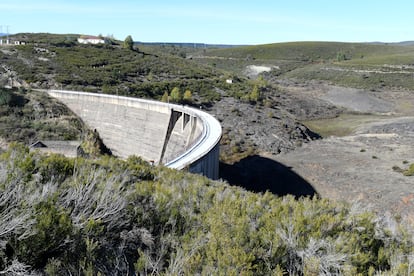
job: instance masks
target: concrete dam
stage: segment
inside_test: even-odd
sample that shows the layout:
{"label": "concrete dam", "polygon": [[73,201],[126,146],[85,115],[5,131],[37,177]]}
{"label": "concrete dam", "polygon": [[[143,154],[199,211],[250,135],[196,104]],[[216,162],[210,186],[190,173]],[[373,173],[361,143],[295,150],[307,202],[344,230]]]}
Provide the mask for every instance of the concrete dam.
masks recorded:
{"label": "concrete dam", "polygon": [[141,156],[145,160],[179,170],[187,169],[191,172],[201,174],[213,179],[217,179],[219,174],[219,142],[222,134],[221,125],[215,118],[207,113],[197,109],[185,106],[135,98],[104,94],[55,90],[46,90],[49,95],[61,101],[76,114],[92,129],[96,129],[107,147],[111,149],[113,154],[121,158],[126,158],[131,155]]}

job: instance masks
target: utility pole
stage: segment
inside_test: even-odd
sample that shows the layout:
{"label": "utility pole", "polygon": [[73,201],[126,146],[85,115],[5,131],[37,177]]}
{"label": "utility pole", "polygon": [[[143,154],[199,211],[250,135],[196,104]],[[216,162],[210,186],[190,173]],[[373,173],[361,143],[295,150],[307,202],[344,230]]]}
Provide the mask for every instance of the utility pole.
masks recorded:
{"label": "utility pole", "polygon": [[7,37],[6,44],[10,44],[9,37],[9,27],[11,26],[7,25],[6,24],[6,28],[7,32],[6,30]]}

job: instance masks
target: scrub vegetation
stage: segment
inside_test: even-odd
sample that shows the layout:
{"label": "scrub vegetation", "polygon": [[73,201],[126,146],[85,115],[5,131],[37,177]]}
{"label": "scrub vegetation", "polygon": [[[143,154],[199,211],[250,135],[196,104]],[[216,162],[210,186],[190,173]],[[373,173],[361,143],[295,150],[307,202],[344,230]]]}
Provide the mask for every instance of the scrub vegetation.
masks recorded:
{"label": "scrub vegetation", "polygon": [[[0,136],[8,142],[8,149],[0,150],[0,274],[11,275],[325,275],[414,275],[414,232],[409,222],[388,213],[378,214],[357,203],[350,204],[313,197],[277,196],[269,192],[251,193],[242,188],[188,173],[151,165],[135,156],[123,161],[109,155],[110,151],[101,143],[98,133],[87,131],[81,121],[56,101],[28,88],[54,88],[108,93],[170,101],[214,109],[221,102],[226,116],[243,123],[239,128],[235,121],[223,134],[223,160],[232,163],[256,153],[258,140],[244,141],[247,136],[264,137],[267,132],[257,129],[257,122],[264,122],[266,130],[271,130],[270,139],[278,141],[275,151],[281,148],[292,149],[305,140],[313,140],[308,129],[298,123],[294,114],[304,116],[312,113],[278,86],[278,80],[289,79],[325,81],[332,84],[371,89],[395,88],[414,89],[413,46],[314,42],[290,43],[222,49],[194,49],[171,46],[144,46],[123,48],[123,41],[110,40],[106,45],[78,45],[77,35],[21,34],[16,37],[28,44],[0,49],[0,81],[2,85],[19,83],[20,89],[0,89]],[[28,144],[38,139],[79,139],[84,132],[86,138],[80,146],[83,157],[69,158],[54,154],[40,154],[13,140]],[[335,117],[333,129],[321,127],[317,121],[312,129],[326,136],[341,132],[346,135],[360,124],[350,115]],[[272,70],[252,79],[240,76],[246,65],[268,65]],[[407,175],[413,174],[414,166],[406,161],[404,169],[392,168]],[[315,118],[324,118],[330,107],[321,106],[321,115],[315,111]],[[242,134],[230,132],[231,128],[250,132]],[[288,186],[292,183],[277,183]]]}
{"label": "scrub vegetation", "polygon": [[187,90],[195,92],[193,96],[194,104],[208,104],[218,100],[221,96],[217,89],[232,93],[252,90],[253,85],[245,79],[239,79],[244,84],[234,87],[227,87],[225,83],[226,74],[209,66],[203,66],[181,55],[177,55],[167,49],[163,52],[155,48],[147,47],[130,49],[123,46],[124,42],[113,40],[106,44],[94,45],[82,45],[77,43],[75,35],[23,34],[19,34],[14,38],[26,41],[26,45],[16,46],[6,51],[0,51],[0,59],[6,71],[17,76],[11,76],[25,85],[34,88],[53,88],[88,91],[156,99],[160,100],[165,92],[170,93],[177,86],[183,93]]}
{"label": "scrub vegetation", "polygon": [[7,274],[45,273],[49,275],[103,275],[128,274],[177,275],[181,274],[276,275],[411,275],[414,259],[412,230],[387,215],[378,215],[364,210],[363,206],[335,203],[326,199],[310,198],[277,197],[269,193],[253,193],[199,176],[150,165],[135,156],[125,161],[106,156],[96,159],[71,159],[58,155],[40,155],[19,144],[13,144],[0,157],[0,272]]}
{"label": "scrub vegetation", "polygon": [[63,105],[56,100],[49,97],[44,93],[33,91],[19,90],[15,89],[13,90],[0,88],[0,137],[8,142],[17,141],[29,144],[39,140],[79,140],[84,127],[80,119]]}
{"label": "scrub vegetation", "polygon": [[331,42],[292,42],[254,46],[248,46],[225,49],[212,49],[200,54],[196,60],[204,64],[214,65],[218,68],[238,72],[242,72],[245,67],[252,64],[272,66],[277,66],[266,76],[270,78],[295,78],[301,80],[317,80],[326,81],[333,84],[349,87],[370,89],[395,88],[414,89],[414,82],[412,76],[414,72],[414,45],[388,44],[349,43]]}

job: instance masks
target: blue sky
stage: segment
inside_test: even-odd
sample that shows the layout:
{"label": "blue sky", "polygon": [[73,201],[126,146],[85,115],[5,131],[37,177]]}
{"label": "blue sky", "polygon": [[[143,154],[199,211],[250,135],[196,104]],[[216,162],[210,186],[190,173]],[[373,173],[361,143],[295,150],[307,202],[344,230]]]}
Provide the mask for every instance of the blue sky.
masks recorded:
{"label": "blue sky", "polygon": [[152,42],[188,42],[234,44],[260,44],[293,41],[329,41],[362,42],[375,41],[392,42],[414,40],[414,1],[406,0],[385,1],[381,0],[347,0],[343,1],[327,0],[256,0],[243,1],[225,0],[198,1],[194,0],[163,1],[159,0],[90,0],[0,0],[0,25],[5,33],[7,24],[11,33],[28,32],[73,33],[96,35],[112,35],[122,40],[129,34],[137,41]]}

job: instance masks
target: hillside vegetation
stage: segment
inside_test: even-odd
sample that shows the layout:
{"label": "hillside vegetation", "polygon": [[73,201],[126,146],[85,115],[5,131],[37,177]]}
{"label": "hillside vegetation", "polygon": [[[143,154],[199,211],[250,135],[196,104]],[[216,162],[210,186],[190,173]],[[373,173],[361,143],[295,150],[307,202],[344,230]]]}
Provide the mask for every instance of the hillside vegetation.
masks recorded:
{"label": "hillside vegetation", "polygon": [[184,55],[170,49],[162,51],[157,48],[145,47],[141,49],[136,48],[132,50],[122,47],[122,42],[114,40],[104,45],[82,45],[77,43],[75,35],[31,34],[20,34],[14,37],[28,43],[24,45],[2,48],[0,52],[0,60],[3,65],[0,72],[9,78],[3,78],[4,85],[12,79],[18,84],[34,88],[53,88],[99,92],[157,99],[161,99],[164,93],[171,93],[173,88],[178,87],[183,91],[188,90],[192,91],[196,102],[202,104],[214,101],[220,98],[217,88],[223,87],[225,83],[225,74],[209,66],[202,66],[188,59]]}
{"label": "hillside vegetation", "polygon": [[202,177],[151,165],[135,157],[123,161],[110,157],[92,160],[66,158],[59,155],[39,155],[18,144],[12,144],[9,150],[0,155],[0,273],[25,275],[44,272],[49,275],[113,275],[120,274],[183,275],[206,274],[245,275],[372,275],[408,275],[412,274],[413,246],[412,232],[388,216],[377,216],[356,205],[350,206],[331,202],[325,199],[307,198],[296,200],[291,196],[279,198],[269,193],[256,194],[219,182],[214,182]]}
{"label": "hillside vegetation", "polygon": [[215,56],[237,58],[247,58],[269,60],[288,60],[311,61],[324,61],[337,59],[339,54],[344,54],[346,59],[356,59],[368,57],[387,55],[399,53],[399,54],[413,52],[414,46],[382,45],[378,45],[358,43],[326,42],[289,42],[287,43],[281,43],[252,46],[246,46],[228,49],[213,49],[205,52],[205,56]]}
{"label": "hillside vegetation", "polygon": [[[371,212],[361,205],[340,203],[316,197],[278,197],[270,192],[252,193],[241,188],[188,173],[150,165],[134,155],[123,161],[110,156],[99,157],[102,152],[111,153],[101,142],[96,132],[86,132],[87,140],[82,142],[83,157],[71,159],[55,154],[43,155],[18,143],[10,143],[8,150],[0,150],[0,274],[13,275],[271,275],[413,275],[414,253],[413,227],[399,217]],[[297,118],[336,116],[340,111],[328,104],[291,95],[277,85],[282,79],[319,80],[349,86],[370,88],[412,88],[412,47],[407,46],[317,42],[277,44],[226,49],[208,49],[197,52],[192,49],[143,46],[139,49],[124,49],[120,41],[113,40],[107,45],[80,45],[76,43],[77,35],[21,34],[15,37],[28,44],[0,48],[0,81],[2,85],[21,86],[20,90],[0,89],[0,135],[10,141],[30,142],[34,139],[52,138],[75,139],[85,129],[80,121],[55,101],[40,93],[22,88],[61,88],[160,99],[188,90],[186,103],[204,105],[214,112],[225,127],[223,138],[225,161],[235,162],[258,150],[279,152],[283,149],[290,150],[318,136],[298,122]],[[241,75],[248,64],[274,66],[273,70],[254,80],[249,80]],[[258,181],[263,177],[248,178],[249,168],[243,169],[241,177]],[[279,180],[276,185],[293,185]],[[245,186],[257,186],[256,182]]]}
{"label": "hillside vegetation", "polygon": [[44,93],[33,91],[0,88],[0,137],[7,142],[20,141],[29,144],[42,139],[53,140],[79,140],[82,132],[85,128],[81,120],[65,106],[56,100],[49,97]]}
{"label": "hillside vegetation", "polygon": [[414,47],[391,44],[383,44],[379,45],[359,43],[322,42],[292,42],[254,46],[248,46],[229,49],[212,49],[199,54],[195,60],[205,64],[213,65],[219,68],[242,72],[247,65],[255,64],[260,65],[277,66],[266,76],[271,79],[280,79],[319,80],[338,85],[350,87],[371,89],[392,88],[414,89],[413,79],[414,69]]}

